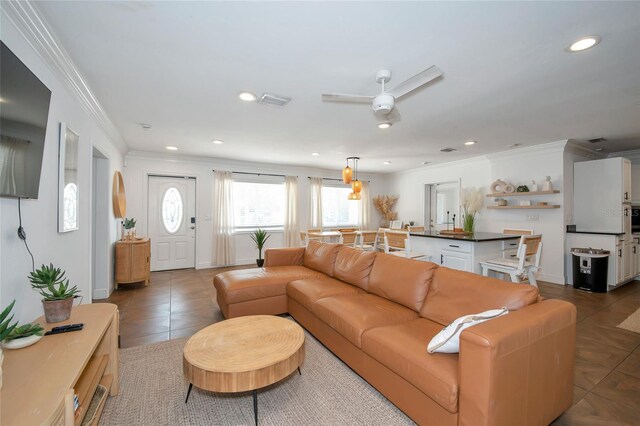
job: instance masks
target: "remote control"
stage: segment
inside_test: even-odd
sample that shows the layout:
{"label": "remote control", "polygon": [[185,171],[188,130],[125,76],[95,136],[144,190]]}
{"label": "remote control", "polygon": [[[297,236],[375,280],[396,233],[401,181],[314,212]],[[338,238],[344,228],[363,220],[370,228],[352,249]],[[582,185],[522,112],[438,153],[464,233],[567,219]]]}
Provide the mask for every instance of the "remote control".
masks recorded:
{"label": "remote control", "polygon": [[83,329],[83,326],[78,326],[80,327],[62,329],[56,330],[47,331],[44,335],[51,335],[64,333],[68,332],[79,331]]}
{"label": "remote control", "polygon": [[81,327],[85,324],[81,323],[78,323],[76,324],[72,324],[61,326],[57,326],[52,328],[51,330],[54,331],[72,328]]}

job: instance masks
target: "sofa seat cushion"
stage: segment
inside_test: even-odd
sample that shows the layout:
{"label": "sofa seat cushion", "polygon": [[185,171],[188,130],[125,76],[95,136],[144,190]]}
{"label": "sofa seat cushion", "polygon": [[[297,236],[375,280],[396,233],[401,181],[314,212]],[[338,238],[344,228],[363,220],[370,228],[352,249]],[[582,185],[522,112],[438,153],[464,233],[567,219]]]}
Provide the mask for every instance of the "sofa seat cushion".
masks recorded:
{"label": "sofa seat cushion", "polygon": [[309,310],[312,311],[312,306],[317,300],[331,296],[346,295],[353,295],[365,292],[357,287],[329,277],[319,278],[296,280],[289,283],[286,288],[287,296],[291,298]]}
{"label": "sofa seat cushion", "polygon": [[216,275],[214,279],[214,285],[219,295],[226,304],[238,303],[258,299],[282,295],[286,295],[286,285],[290,282],[298,279],[309,278],[320,278],[325,277],[325,275],[302,266],[274,266],[276,267],[254,268],[250,269],[229,271]]}
{"label": "sofa seat cushion", "polygon": [[510,311],[518,310],[538,301],[539,292],[537,288],[530,285],[512,283],[463,271],[440,267],[435,272],[426,298],[420,312],[420,316],[445,325],[462,316],[505,307]]}
{"label": "sofa seat cushion", "polygon": [[417,313],[398,304],[372,294],[362,293],[363,294],[334,296],[320,299],[312,305],[312,311],[317,317],[359,348],[361,348],[361,337],[364,332],[372,328],[409,321],[418,317]]}
{"label": "sofa seat cushion", "polygon": [[393,325],[374,328],[366,331],[362,337],[362,350],[375,359],[415,386],[449,412],[454,413],[458,412],[458,395],[459,383],[458,368],[459,354],[428,354],[426,348],[428,343],[442,328],[441,324],[422,318]]}

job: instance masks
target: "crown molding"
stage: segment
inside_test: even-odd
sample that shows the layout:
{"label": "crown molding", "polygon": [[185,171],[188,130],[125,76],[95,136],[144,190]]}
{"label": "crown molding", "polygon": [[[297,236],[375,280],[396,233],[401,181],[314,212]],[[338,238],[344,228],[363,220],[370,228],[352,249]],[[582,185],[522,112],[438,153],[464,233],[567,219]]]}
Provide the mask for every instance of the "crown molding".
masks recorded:
{"label": "crown molding", "polygon": [[623,157],[629,159],[632,163],[636,164],[640,163],[640,149],[639,149],[634,150],[617,152],[609,153],[608,157]]}
{"label": "crown molding", "polygon": [[119,132],[94,94],[69,55],[61,44],[31,1],[2,0],[1,5],[1,11],[38,55],[47,65],[62,84],[76,97],[83,108],[97,123],[111,141],[123,155],[127,152],[129,148]]}
{"label": "crown molding", "polygon": [[596,152],[592,149],[591,149],[572,140],[569,140],[566,147],[566,151],[572,153],[593,159],[599,159],[606,158],[607,154],[603,153]]}
{"label": "crown molding", "polygon": [[524,156],[534,154],[540,154],[559,153],[564,152],[566,145],[570,141],[566,140],[559,141],[517,148],[511,149],[507,151],[503,151],[486,155],[486,158],[493,162],[493,161],[512,160]]}

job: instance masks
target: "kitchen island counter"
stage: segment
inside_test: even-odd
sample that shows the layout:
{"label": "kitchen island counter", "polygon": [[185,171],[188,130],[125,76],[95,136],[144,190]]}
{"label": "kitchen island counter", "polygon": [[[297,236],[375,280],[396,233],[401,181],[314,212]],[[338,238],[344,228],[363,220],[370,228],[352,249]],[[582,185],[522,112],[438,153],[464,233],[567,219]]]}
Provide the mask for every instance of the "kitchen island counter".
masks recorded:
{"label": "kitchen island counter", "polygon": [[409,232],[410,236],[430,238],[436,238],[452,240],[467,241],[475,242],[498,241],[520,239],[520,235],[507,234],[484,232],[478,232],[467,235],[456,235],[442,234],[436,231],[426,231],[422,232]]}

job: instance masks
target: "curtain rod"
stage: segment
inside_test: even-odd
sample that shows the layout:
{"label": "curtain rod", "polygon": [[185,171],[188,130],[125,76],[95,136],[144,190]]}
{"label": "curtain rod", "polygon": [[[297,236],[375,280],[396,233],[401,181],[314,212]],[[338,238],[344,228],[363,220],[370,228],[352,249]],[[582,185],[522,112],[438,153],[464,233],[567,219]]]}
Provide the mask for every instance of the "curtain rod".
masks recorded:
{"label": "curtain rod", "polygon": [[[237,174],[251,175],[262,176],[283,177],[287,177],[287,175],[277,174],[264,173],[260,173],[242,172],[233,171],[230,173]],[[212,171],[215,172],[215,170]]]}
{"label": "curtain rod", "polygon": [[[343,181],[342,179],[332,178],[328,178],[322,177],[321,179],[325,180],[336,181],[342,182]],[[370,183],[370,181],[366,180],[367,181],[362,181],[365,182]],[[309,176],[307,177],[310,179],[313,177]]]}

